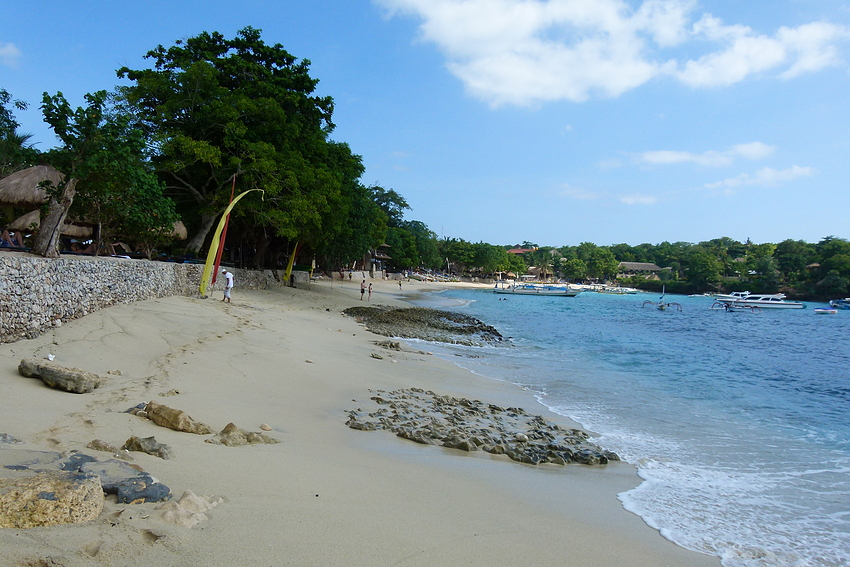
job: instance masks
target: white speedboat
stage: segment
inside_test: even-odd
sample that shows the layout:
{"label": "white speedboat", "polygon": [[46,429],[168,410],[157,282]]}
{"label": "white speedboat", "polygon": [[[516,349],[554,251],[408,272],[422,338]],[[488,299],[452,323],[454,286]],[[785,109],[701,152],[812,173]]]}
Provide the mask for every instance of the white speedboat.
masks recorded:
{"label": "white speedboat", "polygon": [[837,314],[838,310],[834,308],[815,308],[814,311],[817,314]]}
{"label": "white speedboat", "polygon": [[752,294],[748,292],[733,292],[733,294],[715,296],[715,300],[733,307],[751,307],[755,306],[763,309],[767,308],[772,309],[800,309],[805,308],[805,303],[794,301],[785,301],[786,296],[780,293],[774,294]]}
{"label": "white speedboat", "polygon": [[565,285],[559,285],[537,284],[526,283],[524,284],[516,284],[504,286],[496,285],[493,291],[498,294],[523,295],[552,296],[574,297],[584,290]]}
{"label": "white speedboat", "polygon": [[605,286],[596,290],[598,293],[620,295],[627,295],[640,293],[638,289],[625,287],[613,286]]}

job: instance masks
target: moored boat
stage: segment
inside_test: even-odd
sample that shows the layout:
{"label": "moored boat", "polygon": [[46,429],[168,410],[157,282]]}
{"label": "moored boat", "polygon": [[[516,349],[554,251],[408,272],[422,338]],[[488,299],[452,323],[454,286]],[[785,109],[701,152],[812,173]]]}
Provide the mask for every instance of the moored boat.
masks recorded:
{"label": "moored boat", "polygon": [[782,293],[772,294],[752,294],[748,292],[733,292],[732,294],[724,295],[719,295],[715,297],[716,301],[732,306],[756,306],[761,308],[780,309],[800,309],[805,308],[805,303],[794,301],[785,301],[786,296]]}
{"label": "moored boat", "polygon": [[524,295],[553,296],[574,297],[584,290],[567,285],[560,285],[538,284],[526,283],[524,284],[514,284],[505,286],[495,285],[494,292],[498,294]]}
{"label": "moored boat", "polygon": [[850,309],[850,298],[844,298],[842,299],[829,300],[829,305],[835,309]]}
{"label": "moored boat", "polygon": [[838,310],[834,308],[815,308],[814,311],[817,314],[837,314]]}

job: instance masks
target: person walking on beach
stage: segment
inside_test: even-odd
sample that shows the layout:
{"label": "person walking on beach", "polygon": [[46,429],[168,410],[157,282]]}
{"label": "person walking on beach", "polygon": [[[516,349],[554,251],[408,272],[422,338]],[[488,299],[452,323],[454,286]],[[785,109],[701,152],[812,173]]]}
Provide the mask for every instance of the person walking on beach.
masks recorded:
{"label": "person walking on beach", "polygon": [[364,278],[363,280],[360,287],[360,291],[361,295],[360,299],[361,301],[363,300],[366,289],[366,281]]}
{"label": "person walking on beach", "polygon": [[399,290],[402,291],[402,282],[400,279],[398,282]]}
{"label": "person walking on beach", "polygon": [[224,295],[222,301],[224,302],[231,303],[231,290],[234,284],[234,277],[232,273],[225,268],[221,268],[221,272],[224,276],[225,280]]}
{"label": "person walking on beach", "polygon": [[368,288],[368,296],[367,301],[371,301],[372,289],[372,283],[369,283]]}

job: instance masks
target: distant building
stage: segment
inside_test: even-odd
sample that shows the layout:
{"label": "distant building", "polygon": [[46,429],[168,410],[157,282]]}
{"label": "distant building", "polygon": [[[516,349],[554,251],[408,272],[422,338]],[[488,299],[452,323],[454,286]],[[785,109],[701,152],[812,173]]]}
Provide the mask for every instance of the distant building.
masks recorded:
{"label": "distant building", "polygon": [[618,278],[641,276],[652,278],[653,276],[657,279],[658,273],[662,271],[662,268],[653,263],[629,262],[620,262],[618,266]]}
{"label": "distant building", "polygon": [[538,248],[536,247],[532,247],[534,248],[513,248],[509,250],[507,250],[507,253],[512,254],[519,255],[527,253],[536,251]]}

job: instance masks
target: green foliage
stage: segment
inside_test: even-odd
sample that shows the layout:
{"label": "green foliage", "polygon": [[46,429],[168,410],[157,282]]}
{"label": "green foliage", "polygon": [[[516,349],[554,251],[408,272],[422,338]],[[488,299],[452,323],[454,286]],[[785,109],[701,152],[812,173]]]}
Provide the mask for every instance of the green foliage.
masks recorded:
{"label": "green foliage", "polygon": [[387,222],[389,227],[401,227],[403,222],[404,211],[410,208],[406,201],[402,196],[392,189],[385,189],[379,186],[375,185],[370,188],[374,201],[387,216]]}
{"label": "green foliage", "polygon": [[38,153],[29,142],[31,135],[18,133],[19,124],[14,115],[14,110],[25,110],[28,106],[25,102],[13,99],[11,95],[4,89],[0,88],[0,179],[21,169],[35,165]]}
{"label": "green foliage", "polygon": [[141,131],[133,127],[131,117],[120,112],[110,113],[108,107],[108,96],[105,90],[85,95],[86,106],[73,109],[61,92],[51,97],[45,92],[41,107],[46,120],[62,142],[62,146],[45,154],[44,158],[65,175],[65,183],[51,189],[55,197],[63,192],[66,184],[74,179],[76,192],[69,206],[79,219],[101,226],[100,239],[119,237],[135,241],[148,249],[169,237],[177,218],[172,200],[163,197],[163,189],[145,158],[146,141]]}
{"label": "green foliage", "polygon": [[[218,212],[225,207],[231,192],[231,180],[237,175],[237,191],[258,187],[265,191],[265,198],[255,194],[246,197],[236,213],[249,225],[265,227],[274,234],[322,248],[325,229],[340,234],[341,214],[358,209],[346,199],[364,197],[361,192],[344,187],[363,172],[357,155],[340,156],[344,149],[332,146],[327,137],[332,130],[333,99],[314,95],[317,80],[309,76],[309,60],[298,61],[279,44],[268,45],[260,38],[261,31],[247,26],[229,40],[217,32],[205,32],[167,48],[160,45],[145,56],[153,62],[153,69],[119,69],[118,75],[135,83],[122,90],[125,102],[144,121],[156,151],[153,161],[170,194],[177,196],[179,206],[195,209],[195,236],[190,240],[189,249],[199,250]],[[340,166],[340,161],[357,161]]]}

